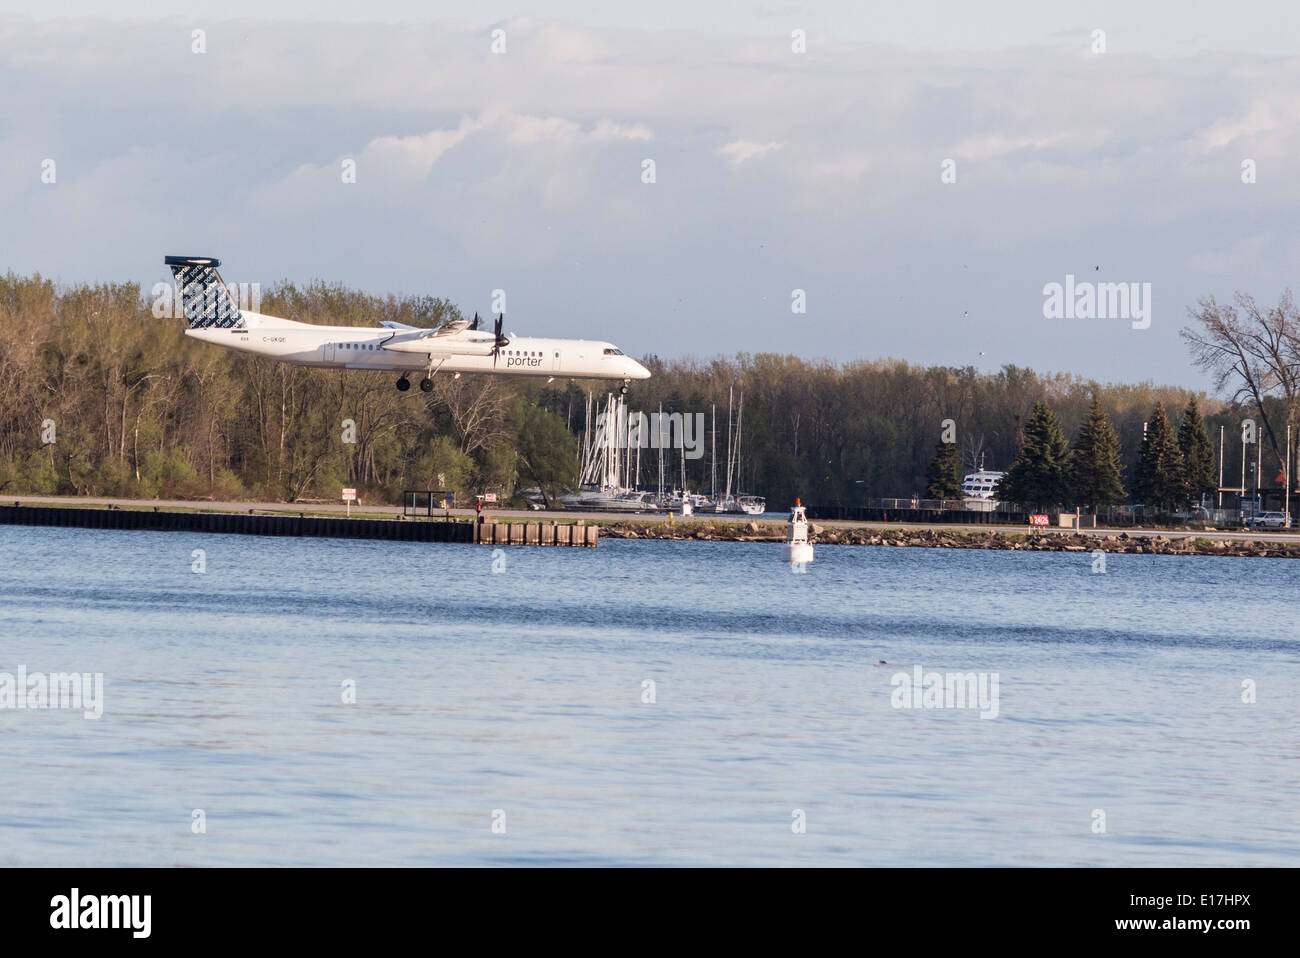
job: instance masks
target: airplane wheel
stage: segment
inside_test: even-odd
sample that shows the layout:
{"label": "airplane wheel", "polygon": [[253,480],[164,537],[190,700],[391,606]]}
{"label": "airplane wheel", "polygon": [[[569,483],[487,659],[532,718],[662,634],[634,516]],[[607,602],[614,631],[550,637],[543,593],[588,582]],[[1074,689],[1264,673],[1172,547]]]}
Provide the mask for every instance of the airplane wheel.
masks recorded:
{"label": "airplane wheel", "polygon": [[628,383],[623,383],[620,388],[620,395],[625,396],[628,391]]}
{"label": "airplane wheel", "polygon": [[434,386],[431,378],[423,378],[420,383],[420,389],[424,392],[430,392]]}
{"label": "airplane wheel", "polygon": [[396,388],[400,391],[404,392],[410,389],[410,383],[407,378],[403,377],[396,382]]}

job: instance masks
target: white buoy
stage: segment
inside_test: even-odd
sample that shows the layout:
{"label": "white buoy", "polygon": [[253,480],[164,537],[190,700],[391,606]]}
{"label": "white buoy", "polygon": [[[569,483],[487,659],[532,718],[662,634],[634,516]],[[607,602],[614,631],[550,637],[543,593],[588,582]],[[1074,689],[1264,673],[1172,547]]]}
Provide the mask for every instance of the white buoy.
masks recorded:
{"label": "white buoy", "polygon": [[814,549],[808,540],[808,525],[805,513],[805,509],[801,504],[801,500],[797,498],[789,519],[784,554],[784,561],[792,563],[807,563],[813,561],[814,555]]}

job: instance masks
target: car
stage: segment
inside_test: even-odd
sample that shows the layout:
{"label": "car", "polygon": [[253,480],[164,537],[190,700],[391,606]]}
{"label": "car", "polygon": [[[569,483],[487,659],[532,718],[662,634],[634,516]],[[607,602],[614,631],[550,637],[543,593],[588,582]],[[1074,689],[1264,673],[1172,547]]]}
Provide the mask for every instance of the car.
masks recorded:
{"label": "car", "polygon": [[1245,525],[1252,528],[1265,529],[1282,529],[1288,526],[1286,515],[1282,512],[1272,511],[1263,511],[1249,517],[1245,520]]}

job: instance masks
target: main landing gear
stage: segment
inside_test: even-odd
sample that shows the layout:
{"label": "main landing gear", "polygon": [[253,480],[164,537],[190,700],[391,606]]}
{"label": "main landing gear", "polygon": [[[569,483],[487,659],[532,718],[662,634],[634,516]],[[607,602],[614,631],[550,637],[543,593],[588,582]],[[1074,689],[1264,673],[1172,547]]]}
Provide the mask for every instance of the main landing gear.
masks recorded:
{"label": "main landing gear", "polygon": [[[419,381],[421,391],[427,393],[432,390],[433,386],[432,378],[447,360],[445,356],[435,362],[434,356],[430,354],[427,375]],[[406,372],[396,381],[396,388],[403,393],[412,388]],[[456,373],[456,378],[459,378],[459,373]]]}

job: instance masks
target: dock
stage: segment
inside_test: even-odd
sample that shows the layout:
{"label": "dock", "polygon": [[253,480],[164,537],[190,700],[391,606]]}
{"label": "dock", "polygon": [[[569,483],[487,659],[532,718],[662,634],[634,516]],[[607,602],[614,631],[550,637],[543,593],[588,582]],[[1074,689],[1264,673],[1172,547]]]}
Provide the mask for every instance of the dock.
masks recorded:
{"label": "dock", "polygon": [[394,541],[451,542],[499,546],[514,545],[595,547],[599,540],[599,526],[582,523],[561,523],[553,521],[476,521],[472,519],[433,519],[429,520],[354,518],[222,511],[177,511],[162,509],[87,508],[14,504],[0,506],[0,525],[17,525],[121,530],[194,532],[251,535],[389,540]]}

